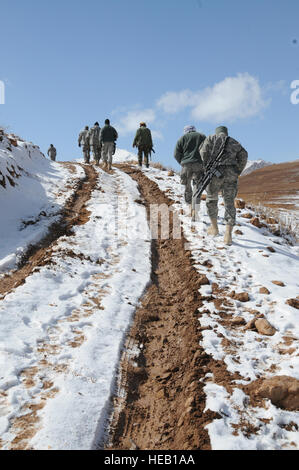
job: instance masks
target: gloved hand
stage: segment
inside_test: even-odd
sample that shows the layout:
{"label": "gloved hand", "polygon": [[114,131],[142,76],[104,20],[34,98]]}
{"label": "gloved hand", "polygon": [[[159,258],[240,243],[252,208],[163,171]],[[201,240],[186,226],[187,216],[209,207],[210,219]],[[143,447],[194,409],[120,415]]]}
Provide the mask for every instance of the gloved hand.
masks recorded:
{"label": "gloved hand", "polygon": [[79,143],[78,146],[81,147],[81,143]]}

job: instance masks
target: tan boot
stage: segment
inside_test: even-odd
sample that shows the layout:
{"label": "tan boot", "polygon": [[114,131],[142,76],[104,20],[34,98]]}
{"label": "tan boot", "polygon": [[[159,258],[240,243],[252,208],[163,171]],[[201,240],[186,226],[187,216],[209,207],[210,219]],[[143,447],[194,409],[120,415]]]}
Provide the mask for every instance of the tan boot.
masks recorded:
{"label": "tan boot", "polygon": [[217,236],[219,233],[218,225],[217,223],[217,219],[211,219],[211,224],[208,230],[208,235],[213,236]]}
{"label": "tan boot", "polygon": [[232,245],[232,236],[233,226],[229,225],[227,225],[226,228],[226,230],[224,238],[224,243],[229,246]]}
{"label": "tan boot", "polygon": [[107,168],[107,161],[104,161],[103,164],[103,170],[106,170]]}

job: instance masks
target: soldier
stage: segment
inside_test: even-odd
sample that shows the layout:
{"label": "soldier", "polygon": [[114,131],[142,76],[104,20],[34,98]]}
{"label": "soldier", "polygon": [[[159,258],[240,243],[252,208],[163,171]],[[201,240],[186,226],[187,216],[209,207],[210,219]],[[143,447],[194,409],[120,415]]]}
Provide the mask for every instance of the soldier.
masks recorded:
{"label": "soldier", "polygon": [[147,168],[149,168],[149,155],[153,149],[153,144],[151,131],[147,127],[146,123],[142,122],[139,129],[137,130],[135,138],[133,144],[133,148],[136,147],[138,148],[138,159],[139,167],[142,167],[143,157],[144,154],[144,162]]}
{"label": "soldier", "polygon": [[118,138],[118,134],[116,130],[110,125],[110,120],[106,118],[105,122],[105,126],[101,129],[100,138],[100,143],[102,147],[102,156],[104,163],[104,169],[106,169],[108,164],[108,170],[111,170],[112,166],[112,159],[115,152],[115,143]]}
{"label": "soldier", "polygon": [[[208,234],[212,236],[217,236],[219,232],[217,223],[218,213],[218,199],[219,191],[222,191],[225,207],[225,220],[227,225],[224,240],[225,245],[232,245],[232,231],[236,221],[236,215],[235,200],[238,190],[238,178],[245,168],[248,158],[248,152],[234,139],[229,137],[227,141],[223,158],[223,163],[218,167],[219,175],[214,177],[207,188],[207,208],[211,223]],[[215,135],[209,136],[205,141],[200,151],[204,164],[207,164],[211,158],[215,158],[223,145],[225,140],[228,136],[228,128],[221,126],[216,129]]]}
{"label": "soldier", "polygon": [[89,133],[89,127],[87,126],[86,125],[85,129],[80,132],[78,142],[79,147],[82,147],[83,152],[84,162],[87,164],[89,164],[90,160],[90,152]]}
{"label": "soldier", "polygon": [[184,129],[184,134],[177,143],[174,156],[178,163],[182,166],[181,179],[181,183],[186,186],[185,191],[185,200],[187,204],[192,205],[192,196],[193,192],[192,187],[192,180],[197,185],[203,173],[203,165],[199,150],[206,137],[204,134],[197,132],[195,126],[186,126]]}
{"label": "soldier", "polygon": [[96,163],[96,165],[99,165],[99,162],[101,158],[101,152],[100,135],[101,129],[98,122],[96,122],[89,132],[89,143],[93,154],[94,160]]}
{"label": "soldier", "polygon": [[50,148],[49,148],[47,153],[48,155],[52,161],[56,161],[57,151],[55,147],[51,143]]}

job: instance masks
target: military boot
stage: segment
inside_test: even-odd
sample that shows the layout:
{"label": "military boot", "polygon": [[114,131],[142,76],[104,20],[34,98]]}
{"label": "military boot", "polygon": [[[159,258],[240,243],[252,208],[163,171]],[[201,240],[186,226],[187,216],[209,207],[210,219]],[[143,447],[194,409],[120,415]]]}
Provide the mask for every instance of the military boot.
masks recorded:
{"label": "military boot", "polygon": [[107,168],[107,161],[104,161],[103,164],[103,169],[106,170]]}
{"label": "military boot", "polygon": [[217,223],[217,219],[209,219],[211,220],[211,224],[208,230],[208,235],[213,236],[217,236],[219,233],[218,225]]}
{"label": "military boot", "polygon": [[112,169],[112,163],[110,162],[108,162],[108,171],[111,171]]}
{"label": "military boot", "polygon": [[227,225],[226,228],[226,230],[224,238],[224,243],[229,246],[232,245],[232,236],[233,226],[229,225]]}

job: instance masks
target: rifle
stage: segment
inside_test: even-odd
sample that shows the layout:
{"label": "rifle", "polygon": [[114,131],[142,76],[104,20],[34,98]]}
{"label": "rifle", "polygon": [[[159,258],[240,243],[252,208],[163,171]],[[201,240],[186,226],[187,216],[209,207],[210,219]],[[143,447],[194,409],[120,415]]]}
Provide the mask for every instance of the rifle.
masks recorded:
{"label": "rifle", "polygon": [[227,136],[216,158],[210,160],[208,164],[205,169],[205,171],[193,193],[192,198],[192,221],[196,221],[196,211],[197,201],[201,199],[202,194],[213,178],[214,176],[221,177],[222,175],[218,168],[222,162],[222,158],[225,151],[226,147],[229,137]]}
{"label": "rifle", "polygon": [[155,155],[155,152],[154,148],[151,148],[150,153],[150,161],[152,161],[152,156],[151,158],[152,151]]}

